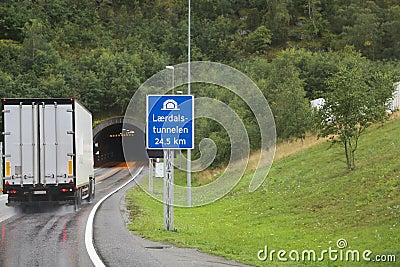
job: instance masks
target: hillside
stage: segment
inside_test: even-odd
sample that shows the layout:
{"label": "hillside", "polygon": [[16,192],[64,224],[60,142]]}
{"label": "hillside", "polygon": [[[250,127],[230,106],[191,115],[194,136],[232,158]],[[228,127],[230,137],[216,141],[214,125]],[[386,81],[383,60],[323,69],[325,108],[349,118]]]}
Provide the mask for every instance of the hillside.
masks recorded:
{"label": "hillside", "polygon": [[[125,0],[54,0],[18,1],[4,0],[0,5],[0,97],[75,97],[93,112],[96,118],[106,109],[113,115],[122,114],[133,94],[144,81],[165,67],[187,61],[187,31],[188,3],[184,0],[131,1]],[[243,71],[253,64],[255,59],[274,59],[285,49],[303,49],[317,54],[305,56],[298,64],[308,98],[317,97],[324,86],[322,81],[329,73],[334,72],[337,60],[324,53],[331,51],[339,51],[349,45],[372,61],[382,60],[391,61],[400,59],[400,37],[398,33],[400,13],[399,1],[353,1],[348,5],[343,0],[327,1],[294,0],[275,1],[244,1],[198,0],[191,3],[192,60],[215,61],[237,66]],[[386,63],[387,69],[394,69],[393,65]],[[263,77],[251,77],[256,81]]]}
{"label": "hillside", "polygon": [[[278,260],[261,262],[257,258],[257,252],[267,245],[270,250],[314,250],[318,253],[330,247],[337,249],[336,242],[343,237],[348,243],[347,249],[363,251],[369,249],[376,255],[396,255],[398,262],[400,258],[400,232],[399,228],[400,210],[400,119],[396,118],[383,125],[376,125],[370,128],[361,139],[358,154],[358,168],[354,171],[348,171],[343,161],[342,150],[337,147],[330,148],[329,143],[323,143],[275,161],[264,185],[254,193],[248,193],[247,188],[250,176],[246,175],[235,189],[221,200],[206,206],[195,208],[175,208],[175,227],[179,231],[175,233],[162,231],[162,204],[155,201],[137,188],[129,192],[127,197],[130,206],[132,223],[128,228],[136,233],[148,238],[170,242],[179,246],[199,248],[203,251],[257,266],[279,265]],[[332,262],[326,257],[323,262],[314,263],[315,266],[353,266],[353,263],[339,262]],[[314,265],[309,260],[298,265]]]}
{"label": "hillside", "polygon": [[[197,0],[191,2],[191,60],[224,63],[241,71],[253,80],[267,99],[274,116],[278,139],[286,140],[301,138],[312,128],[310,100],[326,96],[331,90],[326,82],[339,71],[339,63],[350,64],[354,69],[362,68],[362,80],[381,96],[384,86],[373,79],[387,75],[391,85],[400,80],[400,36],[398,32],[400,17],[399,1],[372,1],[354,0],[349,4],[345,1],[286,0],[258,1]],[[187,61],[188,1],[184,0],[131,1],[126,0],[51,0],[19,1],[5,0],[0,3],[0,97],[42,98],[73,97],[79,100],[93,115],[94,120],[123,115],[132,96],[147,79],[171,66]],[[198,97],[210,97],[223,102],[236,111],[249,131],[251,151],[260,150],[260,139],[257,131],[258,127],[252,112],[246,104],[228,90],[214,87],[209,84],[192,85],[191,93]],[[197,141],[212,135],[221,151],[227,151],[229,147],[224,129],[216,122],[196,119],[196,139]],[[218,153],[212,167],[217,168],[227,163],[226,153]],[[193,158],[200,157],[199,149],[193,151]],[[180,90],[187,92],[185,85]]]}

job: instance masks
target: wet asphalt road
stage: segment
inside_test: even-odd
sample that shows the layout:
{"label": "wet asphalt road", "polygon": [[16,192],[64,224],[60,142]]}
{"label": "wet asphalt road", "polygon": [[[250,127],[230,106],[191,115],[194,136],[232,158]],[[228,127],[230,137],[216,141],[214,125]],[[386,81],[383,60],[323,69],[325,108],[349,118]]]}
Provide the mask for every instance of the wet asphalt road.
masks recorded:
{"label": "wet asphalt road", "polygon": [[[48,207],[42,207],[33,209],[28,212],[23,213],[4,206],[5,198],[0,196],[0,266],[93,266],[85,246],[84,237],[87,219],[92,208],[101,198],[121,185],[131,178],[129,171],[125,168],[96,169],[96,177],[101,177],[96,183],[96,199],[91,203],[83,202],[82,208],[78,211],[74,211],[74,206]],[[194,249],[177,248],[170,245],[151,241],[135,236],[127,230],[124,217],[124,198],[126,190],[134,186],[136,182],[132,182],[113,195],[102,204],[96,214],[94,222],[94,245],[105,266],[131,266],[156,267],[163,266],[167,267],[206,266],[214,267],[225,266],[244,266],[244,265],[231,261],[201,253]],[[138,167],[131,168],[133,174],[135,171]],[[142,174],[136,178],[140,179]]]}
{"label": "wet asphalt road", "polygon": [[108,172],[112,172],[112,176],[96,183],[96,199],[91,203],[83,201],[82,207],[79,211],[75,211],[73,206],[47,207],[36,207],[24,212],[19,211],[16,209],[3,206],[6,200],[6,197],[1,197],[0,207],[2,218],[12,217],[0,222],[1,239],[0,240],[0,266],[93,266],[85,247],[84,236],[87,219],[91,209],[98,200],[130,178],[129,172],[123,168],[118,171],[107,169],[96,169],[96,176],[106,176]]}

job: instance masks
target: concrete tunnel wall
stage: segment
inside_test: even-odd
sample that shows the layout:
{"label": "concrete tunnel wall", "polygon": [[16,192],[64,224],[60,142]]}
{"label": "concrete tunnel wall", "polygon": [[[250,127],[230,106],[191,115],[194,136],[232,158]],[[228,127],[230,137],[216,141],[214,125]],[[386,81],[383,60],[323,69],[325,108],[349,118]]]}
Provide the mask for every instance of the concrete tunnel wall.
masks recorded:
{"label": "concrete tunnel wall", "polygon": [[[147,156],[145,148],[145,135],[142,129],[144,129],[144,125],[136,121],[124,119],[122,116],[104,121],[93,128],[94,160],[95,167],[104,166],[111,164],[128,161],[147,161]],[[125,156],[123,152],[122,140],[124,137],[125,149]]]}

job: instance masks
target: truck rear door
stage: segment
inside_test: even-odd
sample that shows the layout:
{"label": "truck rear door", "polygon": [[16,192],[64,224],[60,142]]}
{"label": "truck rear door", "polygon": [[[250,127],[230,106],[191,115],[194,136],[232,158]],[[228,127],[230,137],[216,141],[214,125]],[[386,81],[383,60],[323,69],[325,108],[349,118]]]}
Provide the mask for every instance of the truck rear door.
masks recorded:
{"label": "truck rear door", "polygon": [[64,104],[60,105],[55,102],[52,104],[39,103],[39,117],[40,155],[40,182],[45,185],[49,184],[68,183],[73,177],[73,159],[74,155],[73,136],[73,104]]}
{"label": "truck rear door", "polygon": [[38,156],[38,131],[37,133],[38,125],[37,113],[38,107],[34,102],[30,105],[23,104],[15,105],[4,105],[4,122],[4,165],[4,179],[9,182],[10,185],[35,185],[39,183]]}

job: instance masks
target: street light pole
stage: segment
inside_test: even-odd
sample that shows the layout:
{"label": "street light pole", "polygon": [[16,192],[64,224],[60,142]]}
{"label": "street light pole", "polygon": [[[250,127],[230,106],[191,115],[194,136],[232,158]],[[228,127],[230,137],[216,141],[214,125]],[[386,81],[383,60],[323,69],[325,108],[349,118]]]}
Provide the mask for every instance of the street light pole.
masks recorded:
{"label": "street light pole", "polygon": [[174,82],[175,84],[174,79],[174,66],[166,66],[166,69],[168,69],[172,70],[172,93],[174,96]]}
{"label": "street light pole", "polygon": [[[181,170],[182,166],[182,149],[179,149],[180,160],[179,167]],[[181,90],[177,90],[176,93],[179,94],[183,94],[183,91]]]}
{"label": "street light pole", "polygon": [[[166,66],[166,69],[168,69],[172,70],[172,95],[174,95],[174,85],[175,87],[174,83],[175,85],[174,76],[174,66]],[[173,158],[173,162],[174,162],[175,156],[175,151],[172,152],[174,156]]]}
{"label": "street light pole", "polygon": [[[192,94],[191,93],[190,90],[191,76],[190,72],[191,72],[190,66],[191,56],[191,46],[190,48],[191,42],[191,34],[190,29],[191,21],[190,23],[191,7],[190,0],[188,0],[188,95]],[[191,207],[191,151],[189,148],[187,151],[187,201],[188,207]]]}

